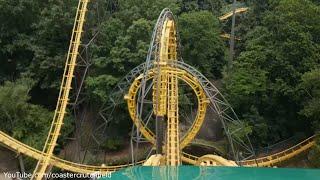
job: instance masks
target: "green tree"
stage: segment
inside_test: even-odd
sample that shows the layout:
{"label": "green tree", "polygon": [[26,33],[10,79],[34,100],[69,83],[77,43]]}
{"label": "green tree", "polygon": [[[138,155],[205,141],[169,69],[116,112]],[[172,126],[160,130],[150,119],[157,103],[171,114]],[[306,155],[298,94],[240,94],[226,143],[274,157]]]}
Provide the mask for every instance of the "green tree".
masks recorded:
{"label": "green tree", "polygon": [[[256,144],[263,144],[267,142],[268,138],[268,127],[267,123],[265,119],[261,114],[264,110],[257,109],[261,106],[261,102],[266,101],[267,99],[266,90],[267,92],[267,81],[266,72],[260,69],[255,67],[248,63],[235,63],[232,72],[224,75],[224,91],[226,95],[236,112],[245,112],[242,114],[242,119],[248,123],[252,130],[252,141]],[[243,55],[239,58],[242,59],[248,58],[251,56],[248,54]]]}
{"label": "green tree", "polygon": [[223,6],[226,4],[224,0],[181,0],[179,1],[180,9],[181,12],[198,11],[205,10],[210,11],[215,15],[219,16],[221,12],[220,12]]}
{"label": "green tree", "polygon": [[[31,146],[41,150],[45,141],[49,128],[51,124],[53,113],[41,106],[29,103],[30,99],[29,93],[32,87],[34,82],[30,79],[20,79],[15,82],[6,81],[3,86],[0,86],[0,120],[1,130],[7,132],[15,138]],[[66,128],[65,129],[60,142],[63,142],[64,137],[72,131],[71,124],[71,119],[67,117],[65,123]]]}
{"label": "green tree", "polygon": [[30,42],[30,36],[34,30],[33,24],[37,21],[38,17],[34,14],[39,14],[39,8],[38,10],[39,3],[38,1],[18,0],[14,0],[10,1],[0,1],[0,19],[1,23],[0,44],[1,49],[0,52],[0,58],[1,62],[0,71],[0,84],[7,80],[11,80],[19,77],[20,73],[25,71],[27,66],[29,65],[33,55],[32,48],[29,46],[33,43]]}
{"label": "green tree", "polygon": [[[303,74],[318,66],[320,57],[319,38],[319,32],[320,22],[315,19],[319,13],[319,7],[307,0],[284,0],[276,2],[274,1],[269,1],[272,5],[270,10],[266,11],[261,18],[261,23],[248,33],[244,46],[244,50],[237,59],[238,61],[230,74],[224,78],[226,91],[229,95],[228,97],[239,113],[241,117],[257,114],[252,111],[250,107],[255,108],[259,115],[256,119],[260,119],[269,126],[268,130],[269,134],[268,141],[271,143],[291,136],[296,132],[301,131],[308,132],[310,125],[306,119],[299,114],[303,106],[303,100],[300,95],[298,87]],[[266,142],[261,138],[259,142]]]}
{"label": "green tree", "polygon": [[145,57],[148,49],[152,27],[151,22],[145,19],[139,19],[135,21],[125,30],[124,24],[118,19],[111,19],[111,21],[107,22],[102,25],[102,32],[106,32],[100,38],[105,41],[100,41],[93,46],[95,52],[93,68],[94,69],[91,73],[86,82],[91,97],[101,103],[107,101],[108,96],[111,92],[112,88],[123,76],[133,68],[145,61]]}
{"label": "green tree", "polygon": [[[320,114],[320,69],[318,68],[305,73],[302,77],[302,81],[300,85],[300,87],[302,91],[301,93],[304,98],[304,106],[302,110],[300,112],[307,120],[311,121],[312,127],[315,132],[319,135],[320,131],[320,118],[319,120]],[[309,154],[309,158],[314,165],[314,166],[319,167],[320,167],[320,162],[319,158],[320,154],[320,146],[319,137],[318,137],[316,143],[316,144],[312,149]]]}
{"label": "green tree", "polygon": [[204,74],[209,78],[213,78],[218,79],[222,77],[222,71],[223,67],[226,63],[225,56],[225,49],[223,41],[219,38],[220,31],[218,19],[211,14],[210,12],[206,11],[201,11],[199,12],[195,12],[183,13],[179,18],[178,28],[179,28],[182,47],[182,56],[186,62],[196,67]]}
{"label": "green tree", "polygon": [[320,114],[320,69],[318,68],[305,73],[302,77],[302,81],[300,85],[300,87],[302,90],[302,94],[304,98],[304,108],[299,112],[312,122],[316,131],[320,131],[320,118],[319,120]]}
{"label": "green tree", "polygon": [[40,20],[32,26],[35,28],[34,32],[31,37],[33,45],[31,47],[33,51],[33,55],[31,64],[27,68],[26,72],[29,76],[38,81],[42,89],[46,90],[52,88],[56,90],[60,87],[60,83],[65,63],[66,56],[68,48],[73,25],[73,23],[77,5],[77,1],[67,1],[60,0],[56,1],[49,1],[46,6],[42,6],[42,8],[38,15]]}
{"label": "green tree", "polygon": [[45,134],[48,129],[48,126],[51,119],[47,117],[52,117],[52,113],[40,106],[29,104],[30,97],[28,94],[32,86],[33,82],[29,79],[22,79],[16,82],[7,82],[2,86],[0,88],[0,97],[1,125],[1,129],[11,134],[15,138],[21,140],[31,146],[40,149],[44,142]]}

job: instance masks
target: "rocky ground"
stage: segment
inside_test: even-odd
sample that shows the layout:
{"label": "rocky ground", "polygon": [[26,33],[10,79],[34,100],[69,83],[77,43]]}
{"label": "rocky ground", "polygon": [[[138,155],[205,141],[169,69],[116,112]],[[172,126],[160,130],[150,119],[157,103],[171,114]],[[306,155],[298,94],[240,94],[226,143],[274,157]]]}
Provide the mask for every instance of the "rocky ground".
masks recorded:
{"label": "rocky ground", "polygon": [[18,165],[18,161],[16,157],[15,153],[12,152],[3,147],[0,146],[0,180],[6,180],[10,178],[6,178],[4,174],[6,172],[10,173],[14,173],[18,171],[19,171]]}

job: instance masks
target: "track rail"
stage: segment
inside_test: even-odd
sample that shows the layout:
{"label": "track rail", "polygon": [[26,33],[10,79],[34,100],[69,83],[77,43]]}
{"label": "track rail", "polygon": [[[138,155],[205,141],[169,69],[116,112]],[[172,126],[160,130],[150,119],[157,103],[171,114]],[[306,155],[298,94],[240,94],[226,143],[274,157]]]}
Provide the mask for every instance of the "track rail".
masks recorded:
{"label": "track rail", "polygon": [[81,38],[87,10],[87,7],[90,0],[79,0],[71,38],[68,52],[67,56],[63,75],[60,88],[59,96],[57,102],[55,111],[50,129],[44,146],[42,151],[44,156],[42,156],[37,160],[39,160],[31,178],[31,179],[35,179],[39,180],[42,179],[44,174],[47,170],[48,166],[59,136],[63,123],[64,118],[66,113],[66,109],[68,104],[72,81],[76,64],[76,62],[79,52],[79,47],[81,43]]}
{"label": "track rail", "polygon": [[257,158],[254,160],[247,160],[240,163],[244,166],[262,166],[264,167],[273,166],[289,159],[307,150],[313,146],[314,144],[315,146],[315,135],[312,136],[293,146],[287,149],[280,152],[263,157],[259,158]]}
{"label": "track rail", "polygon": [[[231,148],[236,151],[240,148],[242,148],[243,156],[247,159],[252,158],[253,150],[248,138],[245,143],[245,141],[234,136],[234,131],[239,131],[243,128],[240,121],[230,105],[219,91],[206,77],[193,67],[181,61],[167,61],[168,67],[173,67],[184,73],[178,73],[178,76],[185,76],[186,82],[191,82],[190,85],[196,93],[199,98],[204,96],[207,101],[206,103],[214,112],[218,114],[220,119],[224,124],[224,128],[226,132]],[[115,91],[116,93],[110,98],[112,102],[121,102],[123,97],[125,96],[128,104],[129,113],[132,119],[140,130],[139,130],[151,143],[155,143],[154,135],[143,123],[136,115],[136,102],[134,97],[142,83],[143,79],[150,79],[149,75],[156,67],[155,63],[151,62],[152,63],[143,63],[132,70],[118,85]],[[179,144],[181,149],[187,145],[195,137],[195,133],[188,131],[187,135],[181,138],[183,143]],[[200,124],[197,119],[189,130],[197,129]],[[200,111],[205,110],[206,106],[201,105]],[[232,129],[228,126],[240,127],[235,130]],[[202,119],[203,112],[199,112],[201,116],[196,116]],[[145,74],[144,71],[145,68],[149,69]],[[237,147],[232,147],[233,143]]]}
{"label": "track rail", "polygon": [[[263,157],[250,160],[248,160],[240,161],[239,164],[243,166],[254,167],[269,167],[274,166],[280,163],[290,159],[309,149],[314,145],[315,145],[315,135],[312,136],[293,146],[287,149],[280,152],[269,155]],[[183,152],[183,156],[182,160],[190,164],[194,164],[195,165],[199,164],[199,157],[190,154],[184,153]]]}
{"label": "track rail", "polygon": [[[241,165],[246,166],[261,166],[265,167],[272,166],[287,160],[307,150],[312,147],[315,143],[315,136],[311,136],[298,144],[278,153],[273,154],[253,160],[246,160],[241,162]],[[50,157],[49,164],[64,170],[77,173],[87,173],[89,174],[98,172],[104,174],[116,171],[120,169],[125,168],[130,166],[143,164],[144,161],[141,161],[135,164],[130,164],[111,166],[97,166],[81,164],[68,161],[62,159],[55,156]],[[30,157],[38,160],[46,156],[44,153],[21,142],[11,137],[4,132],[0,131],[0,143],[6,146],[10,149],[18,153],[26,155]],[[187,163],[196,165],[199,159],[199,157],[183,152],[182,152],[181,156],[181,160]]]}
{"label": "track rail", "polygon": [[[122,168],[125,168],[130,166],[142,164],[145,161],[141,161],[135,164],[130,164],[111,166],[97,166],[81,164],[68,161],[62,159],[55,156],[51,156],[49,160],[49,164],[58,167],[58,168],[72,172],[79,173],[87,173],[89,174],[99,172],[102,174],[110,172],[113,172]],[[1,131],[0,132],[0,142],[14,151],[28,156],[37,160],[39,160],[47,156],[46,154],[21,142],[13,138]]]}
{"label": "track rail", "polygon": [[[198,101],[198,111],[195,120],[192,125],[188,131],[184,136],[180,138],[180,149],[182,149],[186,146],[193,140],[197,133],[200,129],[205,117],[205,113],[207,108],[208,101],[206,97],[205,93],[200,84],[195,80],[191,74],[183,70],[167,67],[162,70],[164,70],[170,73],[176,73],[178,78],[188,84],[193,90],[197,97]],[[138,90],[141,86],[141,78],[136,78],[132,83],[125,98],[127,101],[128,108],[131,118],[137,127],[139,127],[140,131],[149,142],[155,144],[155,135],[136,114],[136,98]],[[149,72],[147,79],[153,78],[156,74],[156,70],[152,69]]]}
{"label": "track rail", "polygon": [[[32,179],[42,179],[45,172],[50,164],[61,169],[77,173],[94,173],[98,172],[102,174],[116,171],[116,170],[143,163],[143,161],[133,164],[129,164],[113,166],[95,166],[76,163],[64,160],[53,155],[53,152],[62,127],[67,105],[69,100],[69,95],[78,53],[84,23],[87,10],[87,6],[90,0],[79,0],[78,7],[71,39],[63,76],[55,112],[48,136],[42,152],[21,142],[0,131],[0,142],[14,151],[21,153],[38,160]],[[232,109],[224,99],[222,94],[220,98],[216,96],[221,94],[202,74],[190,66],[182,62],[177,61],[173,63],[168,61],[167,64],[171,64],[176,68],[180,68],[190,74],[198,81],[216,110],[222,119],[233,122],[239,119],[233,119],[227,115],[226,111],[229,110],[234,113]],[[248,160],[239,161],[237,162],[244,166],[272,166],[289,159],[311,148],[315,143],[315,136],[311,136],[298,144],[283,151],[253,160]],[[173,108],[167,110],[167,112],[177,114],[177,71],[174,71],[169,79],[171,88],[169,92],[173,98],[168,100],[173,103]],[[179,145],[179,141],[167,139],[168,143],[172,142],[172,145],[166,147],[171,149],[171,153],[173,157],[170,165],[176,165],[180,164],[178,156],[179,152],[172,153],[172,150],[176,151],[180,151]],[[182,152],[181,155],[181,160],[191,164],[198,165],[201,158]],[[233,12],[230,12],[220,17],[219,20],[224,20],[232,16]],[[167,128],[175,131],[172,137],[176,139],[180,136],[176,128]],[[248,8],[239,8],[234,12],[239,13],[246,12]],[[171,124],[176,125],[176,115],[173,115],[173,121]],[[176,51],[176,44],[172,42],[174,51]],[[173,60],[177,59],[176,54],[173,58],[169,58],[168,60]],[[150,67],[151,63],[148,61],[146,67]],[[243,141],[239,143],[243,145]]]}

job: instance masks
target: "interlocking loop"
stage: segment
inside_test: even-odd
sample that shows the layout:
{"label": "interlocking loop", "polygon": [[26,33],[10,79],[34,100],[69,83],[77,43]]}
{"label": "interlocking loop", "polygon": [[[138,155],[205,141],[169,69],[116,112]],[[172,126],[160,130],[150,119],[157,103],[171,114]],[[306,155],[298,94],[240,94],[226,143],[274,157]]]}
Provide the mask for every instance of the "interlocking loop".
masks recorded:
{"label": "interlocking loop", "polygon": [[[198,111],[195,119],[192,125],[184,136],[180,140],[180,149],[182,149],[192,141],[201,127],[203,123],[205,117],[208,101],[205,93],[203,89],[200,84],[195,77],[194,77],[188,72],[184,70],[172,67],[164,67],[164,70],[170,73],[176,73],[179,80],[181,80],[188,84],[193,90],[197,97],[198,101]],[[124,97],[127,101],[128,108],[130,116],[134,123],[139,129],[139,130],[144,136],[147,140],[153,144],[155,144],[155,134],[148,128],[137,114],[136,109],[137,109],[136,104],[137,95],[138,91],[141,86],[141,81],[144,75],[141,75],[135,79],[131,85],[128,94]],[[156,73],[156,69],[151,69],[147,75],[147,79],[152,79]]]}

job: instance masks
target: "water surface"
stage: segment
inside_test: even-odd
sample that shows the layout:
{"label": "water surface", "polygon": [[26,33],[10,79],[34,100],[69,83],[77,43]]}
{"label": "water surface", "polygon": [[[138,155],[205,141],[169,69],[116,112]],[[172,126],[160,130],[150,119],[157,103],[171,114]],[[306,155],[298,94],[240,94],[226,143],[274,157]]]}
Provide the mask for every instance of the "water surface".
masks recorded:
{"label": "water surface", "polygon": [[165,166],[161,167],[133,166],[135,167],[126,168],[112,174],[111,178],[105,177],[99,180],[105,180],[109,179],[116,180],[151,180],[149,179],[158,180],[169,180],[173,179],[186,180],[196,179],[225,180],[320,180],[320,169],[305,169],[283,168],[266,168],[232,167],[206,167],[190,166],[168,167]]}

